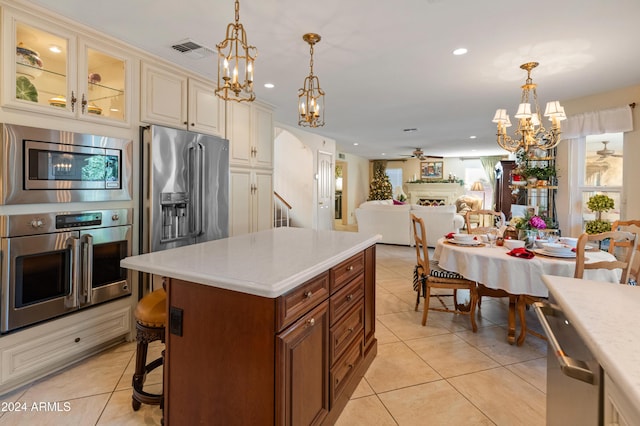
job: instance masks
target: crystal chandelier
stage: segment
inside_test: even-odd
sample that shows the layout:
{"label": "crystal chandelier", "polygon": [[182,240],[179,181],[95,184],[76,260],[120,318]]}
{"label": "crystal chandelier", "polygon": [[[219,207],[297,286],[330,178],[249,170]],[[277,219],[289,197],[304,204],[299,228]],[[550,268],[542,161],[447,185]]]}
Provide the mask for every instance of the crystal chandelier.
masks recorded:
{"label": "crystal chandelier", "polygon": [[299,100],[298,104],[299,114],[298,126],[309,127],[320,127],[324,125],[324,91],[321,89],[318,77],[313,75],[313,61],[314,45],[322,39],[318,34],[310,33],[303,35],[303,40],[307,42],[310,46],[310,74],[305,78],[303,88],[299,89]]}
{"label": "crystal chandelier", "polygon": [[243,26],[239,21],[239,1],[235,0],[235,23],[228,24],[226,34],[226,38],[220,43],[216,45],[218,52],[218,87],[215,91],[216,95],[225,100],[231,100],[239,102],[246,101],[250,102],[255,100],[255,94],[253,90],[254,72],[254,61],[257,55],[257,49],[253,46],[248,45],[245,31]]}
{"label": "crystal chandelier", "polygon": [[[497,124],[497,144],[509,152],[515,152],[521,149],[527,150],[536,148],[546,150],[553,148],[560,142],[561,127],[559,122],[566,119],[564,109],[558,101],[547,102],[544,116],[551,120],[551,127],[548,131],[542,124],[536,90],[537,85],[531,80],[531,70],[539,65],[537,62],[528,62],[519,67],[527,72],[527,78],[522,88],[521,100],[517,111],[514,117],[519,119],[515,139],[507,135],[506,128],[512,126],[506,109],[498,109],[492,121]],[[531,97],[533,101],[535,110],[532,111]]]}

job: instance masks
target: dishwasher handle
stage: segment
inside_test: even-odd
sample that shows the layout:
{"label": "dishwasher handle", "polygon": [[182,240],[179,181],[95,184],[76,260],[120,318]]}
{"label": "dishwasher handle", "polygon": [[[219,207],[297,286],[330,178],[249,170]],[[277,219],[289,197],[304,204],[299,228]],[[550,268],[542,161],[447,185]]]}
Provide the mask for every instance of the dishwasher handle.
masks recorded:
{"label": "dishwasher handle", "polygon": [[535,312],[548,338],[549,345],[559,363],[561,370],[566,376],[591,384],[595,384],[595,376],[584,361],[574,359],[566,355],[556,338],[545,316],[556,316],[560,309],[556,306],[549,303],[541,302],[535,302],[533,305]]}

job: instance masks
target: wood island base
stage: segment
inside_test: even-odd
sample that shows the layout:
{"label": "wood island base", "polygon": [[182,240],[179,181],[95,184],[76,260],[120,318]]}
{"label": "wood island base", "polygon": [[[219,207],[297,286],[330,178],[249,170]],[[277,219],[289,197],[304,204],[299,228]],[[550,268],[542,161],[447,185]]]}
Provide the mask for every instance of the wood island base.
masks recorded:
{"label": "wood island base", "polygon": [[377,341],[375,337],[375,244],[278,297],[270,298],[167,277],[168,320],[164,380],[164,425],[198,424],[243,425],[307,425],[334,424],[377,353]]}

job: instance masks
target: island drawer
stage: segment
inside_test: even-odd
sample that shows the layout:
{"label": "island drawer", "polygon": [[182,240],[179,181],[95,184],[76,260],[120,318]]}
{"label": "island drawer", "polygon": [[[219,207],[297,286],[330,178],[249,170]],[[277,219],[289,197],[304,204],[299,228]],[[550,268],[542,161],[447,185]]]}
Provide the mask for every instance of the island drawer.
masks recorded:
{"label": "island drawer", "polygon": [[362,252],[348,259],[330,269],[331,277],[331,293],[339,289],[364,271],[364,253]]}
{"label": "island drawer", "polygon": [[350,309],[351,307],[360,302],[360,300],[364,295],[364,276],[360,275],[343,288],[338,291],[331,296],[329,309],[330,315],[330,322],[332,325]]}
{"label": "island drawer", "polygon": [[290,324],[294,322],[312,308],[321,302],[327,299],[329,294],[329,272],[325,272],[301,285],[277,299],[276,308],[276,326],[277,330],[281,330]]}
{"label": "island drawer", "polygon": [[364,345],[363,338],[354,342],[345,353],[331,369],[330,372],[330,395],[331,407],[333,405],[343,391],[351,376],[363,359],[364,351]]}
{"label": "island drawer", "polygon": [[364,338],[364,306],[363,299],[359,299],[359,303],[355,306],[336,324],[331,327],[329,332],[330,340],[330,359],[332,363],[340,357],[351,344],[355,340]]}

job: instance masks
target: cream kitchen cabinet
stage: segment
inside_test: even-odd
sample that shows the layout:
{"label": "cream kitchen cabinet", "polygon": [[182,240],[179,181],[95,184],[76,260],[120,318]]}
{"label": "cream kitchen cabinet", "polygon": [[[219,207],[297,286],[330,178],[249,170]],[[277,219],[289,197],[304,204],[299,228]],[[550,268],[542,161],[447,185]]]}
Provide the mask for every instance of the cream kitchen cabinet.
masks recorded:
{"label": "cream kitchen cabinet", "polygon": [[623,426],[627,426],[640,424],[640,413],[637,406],[612,380],[609,375],[605,372],[604,379],[604,425],[611,426],[618,425]]}
{"label": "cream kitchen cabinet", "polygon": [[3,79],[2,106],[41,113],[105,123],[119,126],[128,127],[130,122],[130,91],[133,60],[125,51],[103,41],[78,34],[69,29],[32,15],[6,7],[3,14]]}
{"label": "cream kitchen cabinet", "polygon": [[268,107],[256,102],[250,104],[234,102],[228,102],[227,109],[227,138],[230,142],[230,165],[264,168],[273,168],[273,111]]}
{"label": "cream kitchen cabinet", "polygon": [[264,170],[244,168],[231,168],[230,175],[230,215],[229,224],[230,236],[235,236],[272,228],[273,224],[273,172],[269,170]]}
{"label": "cream kitchen cabinet", "polygon": [[177,128],[185,128],[190,131],[209,134],[224,137],[224,103],[215,94],[214,84],[179,73],[174,70],[166,69],[143,61],[141,67],[141,121]]}

